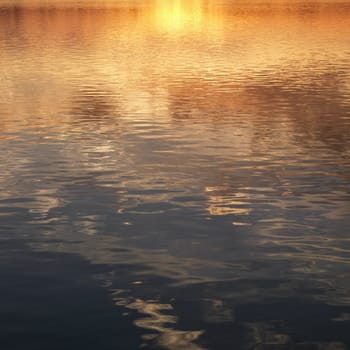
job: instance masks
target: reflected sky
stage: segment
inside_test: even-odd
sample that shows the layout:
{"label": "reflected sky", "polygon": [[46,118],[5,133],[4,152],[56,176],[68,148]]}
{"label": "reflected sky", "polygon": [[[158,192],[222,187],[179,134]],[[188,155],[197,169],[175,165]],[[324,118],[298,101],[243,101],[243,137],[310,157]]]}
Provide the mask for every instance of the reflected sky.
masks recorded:
{"label": "reflected sky", "polygon": [[[111,302],[139,315],[132,322],[143,331],[144,346],[172,349],[216,349],[235,344],[239,350],[268,343],[300,350],[299,343],[322,344],[327,349],[346,349],[350,342],[342,330],[349,322],[350,284],[348,277],[350,246],[349,234],[350,194],[350,4],[346,2],[257,2],[238,4],[227,1],[173,0],[94,2],[52,2],[50,6],[31,0],[20,2],[4,0],[0,7],[0,189],[1,240],[22,240],[36,253],[65,254],[83,259],[86,273],[110,293]],[[293,314],[296,319],[311,318],[317,308],[321,315],[315,338],[309,339],[287,315],[292,306],[299,305],[307,314]],[[232,338],[221,337],[216,324],[230,327]],[[272,313],[280,301],[284,315]],[[327,339],[322,336],[324,324],[331,330]],[[103,271],[97,276],[90,264],[100,266]],[[256,304],[264,318],[250,310]]]}

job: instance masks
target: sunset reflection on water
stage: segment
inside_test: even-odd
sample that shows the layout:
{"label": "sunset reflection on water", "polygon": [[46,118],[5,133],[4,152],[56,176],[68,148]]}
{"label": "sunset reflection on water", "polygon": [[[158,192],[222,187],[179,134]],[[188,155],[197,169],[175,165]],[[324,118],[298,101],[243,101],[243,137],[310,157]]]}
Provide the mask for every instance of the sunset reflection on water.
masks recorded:
{"label": "sunset reflection on water", "polygon": [[[96,322],[105,326],[108,313],[119,312],[114,331],[129,327],[121,336],[147,348],[188,349],[292,349],[347,349],[350,345],[348,333],[350,306],[349,258],[350,176],[350,4],[345,2],[251,2],[240,4],[228,1],[180,0],[86,2],[51,2],[49,7],[33,0],[21,2],[4,0],[0,6],[0,165],[0,225],[4,266],[10,266],[22,284],[21,291],[28,301],[27,318],[13,319],[1,335],[18,334],[26,319],[38,322],[32,295],[52,295],[53,300],[64,298],[62,289],[49,288],[43,281],[56,275],[65,290],[75,289],[68,298],[73,305],[91,290],[93,302],[81,307],[81,312],[100,317]],[[5,291],[2,298],[20,314],[21,306]],[[43,318],[57,315],[58,310],[51,306]],[[75,313],[77,324],[84,324],[85,317]],[[34,277],[28,278],[37,266],[43,267]],[[39,278],[33,293],[31,280]],[[113,331],[103,339],[114,339]],[[69,330],[62,326],[62,338]]]}

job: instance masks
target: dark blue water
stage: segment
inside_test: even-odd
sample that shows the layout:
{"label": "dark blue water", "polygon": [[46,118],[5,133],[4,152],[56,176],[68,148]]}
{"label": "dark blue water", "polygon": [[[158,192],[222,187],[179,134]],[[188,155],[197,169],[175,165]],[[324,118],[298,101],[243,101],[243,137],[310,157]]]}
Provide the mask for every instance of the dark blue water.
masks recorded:
{"label": "dark blue water", "polygon": [[0,341],[2,350],[33,349],[139,349],[200,350],[207,349],[349,350],[350,346],[350,2],[246,2],[190,0],[83,2],[4,1],[0,3]]}

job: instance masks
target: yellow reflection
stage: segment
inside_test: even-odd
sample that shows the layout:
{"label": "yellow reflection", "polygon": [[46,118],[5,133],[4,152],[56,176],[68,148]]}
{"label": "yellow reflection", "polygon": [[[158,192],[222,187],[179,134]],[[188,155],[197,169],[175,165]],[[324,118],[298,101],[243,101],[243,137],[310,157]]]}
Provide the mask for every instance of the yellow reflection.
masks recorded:
{"label": "yellow reflection", "polygon": [[177,319],[175,315],[172,315],[173,309],[170,304],[164,304],[151,300],[146,301],[141,299],[131,300],[119,296],[124,291],[118,290],[114,293],[114,299],[117,305],[123,306],[129,309],[138,311],[139,313],[148,316],[144,318],[142,317],[135,321],[136,326],[156,333],[143,335],[143,339],[145,342],[150,341],[154,341],[162,348],[170,350],[180,350],[184,349],[189,350],[203,350],[205,349],[194,342],[203,334],[203,330],[193,331],[187,331],[177,330],[176,327]]}
{"label": "yellow reflection", "polygon": [[[229,194],[229,189],[222,186],[208,186],[204,188],[208,198],[208,210],[210,214],[215,216],[222,215],[249,215],[251,211],[251,208],[247,207],[249,197],[248,193],[241,193]],[[234,222],[233,225],[247,225],[244,223]],[[222,192],[226,192],[226,194],[221,194]]]}
{"label": "yellow reflection", "polygon": [[226,203],[217,197],[216,198],[210,197],[210,201],[213,201],[213,203],[209,205],[208,210],[210,214],[215,216],[222,215],[247,215],[251,212],[251,208],[239,208],[228,206],[236,203]]}
{"label": "yellow reflection", "polygon": [[197,28],[198,30],[201,26],[203,21],[203,4],[202,0],[156,0],[154,8],[154,22],[162,29],[169,31],[177,31],[182,30],[190,24],[192,28]]}
{"label": "yellow reflection", "polygon": [[[311,52],[332,52],[345,59],[348,46],[347,30],[349,22],[348,12],[330,11],[305,15],[296,10],[292,13],[274,9],[260,13],[248,10],[231,14],[230,9],[214,5],[215,1],[193,0],[154,0],[148,7],[124,8],[97,11],[92,9],[78,10],[61,8],[11,9],[0,14],[0,41],[8,44],[0,55],[0,95],[5,98],[1,102],[0,115],[41,116],[39,124],[52,127],[58,124],[65,126],[73,121],[68,115],[96,114],[89,119],[108,115],[114,118],[116,109],[122,115],[135,114],[148,116],[169,115],[221,115],[220,110],[254,112],[260,105],[264,110],[272,95],[280,99],[286,99],[286,89],[301,84],[309,84],[313,88],[315,77],[306,65],[314,58],[319,70],[328,73],[323,76],[317,74],[317,82],[323,77],[323,85],[328,86],[338,78],[325,67],[319,66],[315,55],[305,56]],[[253,78],[265,77],[281,83],[282,89],[275,85],[274,91],[267,85],[254,87],[250,85]],[[344,84],[337,84],[341,94],[349,94],[349,78],[342,74],[341,79]],[[14,128],[20,125],[2,121],[0,127],[6,131],[10,125]],[[233,81],[232,77],[239,79],[235,84],[227,85],[227,81]],[[289,95],[293,102],[302,95]],[[83,86],[95,87],[77,92]],[[22,32],[28,40],[21,42]],[[310,101],[300,100],[300,104],[306,103],[310,106]],[[38,121],[32,119],[28,121],[32,124]],[[51,117],[60,114],[60,119]],[[306,31],[311,26],[314,31]]]}
{"label": "yellow reflection", "polygon": [[151,30],[153,31],[175,35],[183,35],[187,33],[198,33],[204,31],[210,36],[217,35],[217,30],[223,27],[223,14],[219,7],[203,0],[153,0],[150,5],[141,10],[139,20],[147,31]]}

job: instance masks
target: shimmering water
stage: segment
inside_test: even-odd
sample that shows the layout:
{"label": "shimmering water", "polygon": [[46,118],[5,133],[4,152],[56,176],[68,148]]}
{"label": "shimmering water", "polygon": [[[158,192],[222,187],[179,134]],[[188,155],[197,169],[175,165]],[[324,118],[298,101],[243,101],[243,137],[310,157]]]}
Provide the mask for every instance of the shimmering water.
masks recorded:
{"label": "shimmering water", "polygon": [[192,350],[215,349],[309,349],[344,350],[350,346],[350,2],[237,2],[207,0],[79,1],[1,0],[0,21],[0,301],[0,329],[1,349],[147,349]]}

